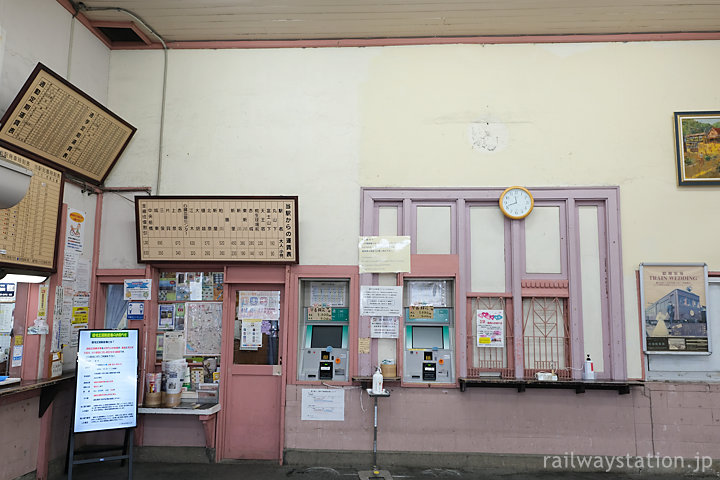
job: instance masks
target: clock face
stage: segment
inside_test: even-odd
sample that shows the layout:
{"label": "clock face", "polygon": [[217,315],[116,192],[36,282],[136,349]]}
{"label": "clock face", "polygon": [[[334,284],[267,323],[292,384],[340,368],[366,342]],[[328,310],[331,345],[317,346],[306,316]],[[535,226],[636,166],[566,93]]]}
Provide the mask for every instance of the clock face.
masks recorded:
{"label": "clock face", "polygon": [[532,196],[528,190],[522,187],[510,187],[504,191],[500,198],[499,203],[501,210],[507,217],[515,219],[521,219],[527,216],[532,210],[534,205],[534,201]]}

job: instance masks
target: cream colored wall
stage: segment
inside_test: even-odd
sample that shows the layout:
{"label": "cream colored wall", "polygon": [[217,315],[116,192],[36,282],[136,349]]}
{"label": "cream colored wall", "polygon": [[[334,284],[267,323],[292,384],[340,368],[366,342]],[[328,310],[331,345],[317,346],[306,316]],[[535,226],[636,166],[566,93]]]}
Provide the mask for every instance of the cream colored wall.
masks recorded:
{"label": "cream colored wall", "polygon": [[[712,241],[720,232],[713,203],[718,193],[712,187],[679,189],[676,184],[672,112],[715,108],[719,103],[714,81],[720,67],[706,60],[716,55],[718,41],[544,45],[459,45],[368,48],[170,51],[167,104],[160,194],[298,195],[300,199],[301,264],[355,264],[360,186],[506,186],[621,185],[624,284],[629,375],[638,378],[642,372],[636,301],[635,269],[641,261],[707,262],[711,269],[720,270],[720,253]],[[157,168],[157,140],[162,52],[112,52],[109,106],[139,128],[138,134],[110,178],[110,185],[154,185]]]}

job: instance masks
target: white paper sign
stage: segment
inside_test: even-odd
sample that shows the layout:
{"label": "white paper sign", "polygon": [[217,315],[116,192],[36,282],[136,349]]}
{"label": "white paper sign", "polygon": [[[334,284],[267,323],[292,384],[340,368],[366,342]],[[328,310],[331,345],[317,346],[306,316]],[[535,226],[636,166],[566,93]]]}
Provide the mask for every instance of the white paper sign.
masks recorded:
{"label": "white paper sign", "polygon": [[22,364],[24,345],[14,345],[13,347],[12,354],[11,367],[20,367]]}
{"label": "white paper sign", "polygon": [[126,279],[124,282],[124,296],[125,300],[150,300],[151,296],[152,283],[152,279]]}
{"label": "white paper sign", "polygon": [[371,338],[398,338],[399,332],[399,317],[372,317],[370,325],[371,329]]}
{"label": "white paper sign", "polygon": [[501,310],[478,310],[476,315],[477,335],[477,347],[491,347],[500,348],[504,347],[504,327],[505,323],[504,312]]}
{"label": "white paper sign", "polygon": [[137,404],[138,330],[81,330],[79,337],[79,346],[78,351],[75,417],[74,432],[83,432],[135,427],[137,423]]}
{"label": "white paper sign", "polygon": [[258,319],[243,319],[241,327],[241,348],[257,348],[262,347],[262,320]]}
{"label": "white paper sign", "polygon": [[358,261],[359,269],[359,273],[384,273],[409,272],[411,264],[411,237],[407,236],[367,236],[359,238],[359,256]]}
{"label": "white paper sign", "polygon": [[302,389],[302,396],[301,420],[332,421],[344,421],[344,389]]}
{"label": "white paper sign", "polygon": [[398,286],[361,286],[360,311],[360,316],[402,316],[402,287]]}

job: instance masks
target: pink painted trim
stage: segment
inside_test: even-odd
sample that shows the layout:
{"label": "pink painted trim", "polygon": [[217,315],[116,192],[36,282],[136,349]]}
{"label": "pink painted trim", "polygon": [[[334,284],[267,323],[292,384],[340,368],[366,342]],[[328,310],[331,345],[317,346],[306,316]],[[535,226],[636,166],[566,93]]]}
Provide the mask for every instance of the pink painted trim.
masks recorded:
{"label": "pink painted trim", "polygon": [[[132,278],[143,277],[145,274],[145,269],[96,269],[95,274],[98,277],[117,277],[119,282],[124,278]],[[112,283],[113,280],[109,280],[104,278],[100,278],[103,283]]]}
{"label": "pink painted trim", "polygon": [[76,13],[75,9],[72,4],[69,0],[57,0],[57,2],[69,12],[83,25],[107,47],[112,49],[113,47],[106,37],[99,30],[94,27],[89,19],[82,13]]}
{"label": "pink painted trim", "polygon": [[50,455],[52,431],[53,403],[51,403],[40,420],[40,429],[36,469],[36,480],[46,480],[48,477],[48,464],[50,459]]}
{"label": "pink painted trim", "polygon": [[[282,465],[284,458],[285,432],[285,410],[287,391],[286,387],[288,380],[288,371],[287,367],[283,367],[283,359],[287,360],[288,356],[289,332],[286,327],[281,343],[281,356],[279,360],[281,367],[280,396],[280,417],[278,451],[277,456],[278,464]],[[285,319],[286,326],[288,324],[290,307],[287,296],[290,284],[290,265],[285,265],[285,280],[284,285],[285,301],[282,305],[281,317]]]}
{"label": "pink painted trim", "polygon": [[[196,41],[166,42],[168,49],[260,49],[283,48],[328,48],[406,46],[461,44],[535,44],[568,43],[639,42],[720,40],[720,32],[681,32],[677,33],[639,33],[617,34],[575,35],[537,35],[491,36],[443,37],[381,38],[296,40],[248,40],[226,41]],[[162,45],[156,42],[146,46],[133,44],[125,46],[109,45],[112,50],[134,50],[163,49]],[[95,30],[91,29],[92,34],[98,35]]]}
{"label": "pink painted trim", "polygon": [[[417,386],[446,388],[453,386],[459,387],[460,358],[465,358],[459,352],[466,350],[465,343],[464,329],[460,324],[465,324],[464,307],[465,302],[461,300],[459,274],[460,264],[458,255],[434,255],[423,254],[419,255],[411,255],[411,273],[399,273],[399,285],[404,285],[404,279],[428,277],[443,278],[452,278],[454,285],[454,307],[455,312],[453,328],[455,332],[454,349],[455,353],[454,368],[454,383],[433,384],[405,382],[404,379],[405,325],[404,318],[401,319],[400,332],[397,349],[397,373],[400,378],[401,387],[413,387]],[[459,316],[462,311],[464,316]]]}
{"label": "pink painted trim", "polygon": [[[568,217],[564,236],[568,239],[562,253],[568,252],[564,256],[572,259],[564,270],[569,280],[565,283],[568,288],[568,317],[570,325],[571,344],[570,373],[572,379],[576,380],[581,378],[581,371],[579,367],[584,364],[584,343],[582,315],[582,300],[581,261],[581,253],[579,223],[579,213],[575,199],[571,198],[567,202],[567,208],[564,214]],[[571,348],[576,345],[581,348]],[[599,247],[602,253],[602,246]]]}
{"label": "pink painted trim", "polygon": [[349,280],[349,324],[348,381],[342,382],[324,382],[336,385],[352,385],[351,378],[357,376],[358,366],[355,360],[358,356],[357,349],[359,330],[358,326],[359,318],[359,289],[358,285],[359,275],[357,266],[334,266],[330,265],[318,266],[309,266],[294,266],[290,268],[289,291],[287,298],[289,303],[288,324],[288,338],[294,338],[294,342],[288,341],[286,361],[287,384],[302,385],[318,385],[319,382],[297,380],[298,364],[298,340],[300,336],[299,313],[300,295],[299,284],[301,280],[314,278],[329,279]]}
{"label": "pink painted trim", "polygon": [[[524,261],[512,262],[511,283],[513,318],[513,345],[514,357],[513,361],[515,368],[515,378],[523,378],[525,366],[524,357],[523,311],[521,288],[522,271],[524,270]],[[512,247],[511,258],[521,258],[521,249],[524,249],[524,245],[521,240],[521,226],[520,222],[515,220],[511,220],[511,243]]]}
{"label": "pink painted trim", "polygon": [[[99,309],[98,303],[100,290],[97,276],[99,261],[103,206],[103,193],[98,193],[96,201],[93,242],[93,250],[91,264],[91,296],[89,306],[89,325],[93,325],[97,328],[96,316]],[[103,306],[105,302],[103,297]],[[104,308],[103,315],[104,317]]]}

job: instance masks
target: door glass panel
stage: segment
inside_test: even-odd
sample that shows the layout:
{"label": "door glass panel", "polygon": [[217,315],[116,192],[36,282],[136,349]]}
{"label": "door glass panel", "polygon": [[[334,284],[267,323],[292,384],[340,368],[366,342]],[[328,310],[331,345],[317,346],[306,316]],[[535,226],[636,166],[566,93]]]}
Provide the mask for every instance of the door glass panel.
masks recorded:
{"label": "door glass panel", "polygon": [[104,329],[123,329],[127,327],[127,312],[128,302],[124,297],[124,285],[120,284],[108,284],[106,287],[106,303],[104,325]]}
{"label": "door glass panel", "polygon": [[236,296],[234,333],[233,360],[234,364],[264,365],[278,365],[279,347],[280,291],[237,291]]}

